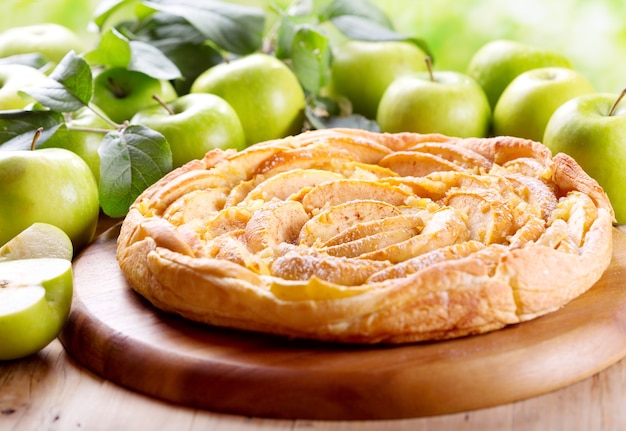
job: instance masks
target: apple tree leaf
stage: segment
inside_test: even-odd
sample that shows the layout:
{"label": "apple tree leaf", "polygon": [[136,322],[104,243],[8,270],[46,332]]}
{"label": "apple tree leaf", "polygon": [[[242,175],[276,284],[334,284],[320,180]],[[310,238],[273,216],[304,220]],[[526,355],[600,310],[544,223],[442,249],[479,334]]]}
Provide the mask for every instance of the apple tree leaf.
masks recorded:
{"label": "apple tree leaf", "polygon": [[164,0],[143,1],[144,5],[159,11],[183,17],[209,40],[222,49],[232,53],[243,55],[254,52],[261,48],[263,40],[263,35],[265,28],[265,14],[263,9],[256,7],[235,4],[214,0],[182,0],[175,2]]}
{"label": "apple tree leaf", "polygon": [[116,27],[123,34],[131,40],[142,41],[155,47],[174,63],[180,72],[181,76],[170,80],[179,95],[188,93],[193,82],[200,74],[211,67],[224,61],[224,56],[209,44],[205,43],[206,37],[182,17],[161,12],[155,12],[138,22],[129,22],[123,23]]}
{"label": "apple tree leaf", "polygon": [[130,206],[142,192],[172,169],[172,157],[170,147],[163,135],[149,128],[139,125],[132,125],[120,131],[112,131],[105,136],[98,150],[100,161],[100,174],[99,193],[101,206],[104,213],[113,218],[122,217],[127,213]]}
{"label": "apple tree leaf", "polygon": [[104,66],[125,68],[143,73],[154,78],[167,80],[174,79],[181,77],[181,73],[175,64],[163,53],[157,48],[142,41],[132,41],[118,30],[114,28],[104,32],[100,39],[98,47],[85,55],[85,59],[92,64],[96,64]]}
{"label": "apple tree leaf", "polygon": [[[353,18],[355,23],[368,26],[373,29],[380,28],[393,31],[393,26],[387,15],[376,5],[367,0],[334,0],[322,10],[320,18],[322,21],[329,20],[336,24],[337,19],[349,17]],[[342,24],[338,29],[350,32],[350,28],[345,28]]]}
{"label": "apple tree leaf", "polygon": [[19,54],[13,55],[6,57],[0,58],[0,65],[5,64],[19,64],[32,67],[37,69],[41,69],[45,67],[48,63],[48,59],[40,53],[26,53],[24,54]]}
{"label": "apple tree leaf", "polygon": [[423,40],[419,38],[410,37],[396,31],[388,16],[376,5],[366,0],[334,0],[324,8],[320,15],[320,21],[330,21],[342,34],[351,39],[370,41],[384,41],[403,40],[415,44],[432,58],[434,58],[428,44]]}
{"label": "apple tree leaf", "polygon": [[223,62],[223,58],[221,54],[209,45],[202,43],[197,44],[192,42],[180,44],[175,42],[170,44],[163,42],[158,45],[159,49],[171,59],[180,71],[181,77],[171,80],[178,95],[187,94],[196,78],[202,73],[211,67]]}
{"label": "apple tree leaf", "polygon": [[343,116],[321,116],[317,115],[311,110],[308,107],[305,111],[306,117],[309,122],[314,129],[343,128],[361,129],[376,132],[380,132],[380,128],[376,122],[358,114],[354,114]]}
{"label": "apple tree leaf", "polygon": [[286,11],[277,7],[273,8],[278,15],[277,28],[275,39],[271,42],[275,44],[274,49],[274,55],[280,59],[285,59],[290,57],[294,37],[298,30],[303,27],[313,27],[317,29],[317,16],[312,13],[313,6],[303,1],[294,4]]}
{"label": "apple tree leaf", "polygon": [[73,112],[86,106],[91,99],[93,91],[91,69],[85,60],[72,51],[67,54],[52,72],[49,77],[40,84],[36,86],[25,87],[22,91],[30,96],[44,106],[59,112]]}
{"label": "apple tree leaf", "polygon": [[275,56],[280,59],[290,58],[293,39],[298,29],[298,24],[289,16],[279,9],[279,22],[276,39],[276,44],[274,52]]}
{"label": "apple tree leaf", "polygon": [[330,43],[327,37],[311,26],[306,25],[300,27],[296,32],[293,38],[291,53],[291,58],[294,71],[304,89],[313,94],[318,94],[321,88],[325,86],[330,80],[330,68],[331,54]]}
{"label": "apple tree leaf", "polygon": [[50,77],[61,84],[84,105],[87,105],[91,99],[93,92],[92,72],[88,63],[81,57],[77,55],[72,51],[65,55],[57,67],[51,72]]}
{"label": "apple tree leaf", "polygon": [[92,24],[101,30],[105,26],[106,22],[114,15],[119,13],[123,10],[131,7],[135,4],[139,2],[139,0],[100,0],[97,4],[92,16]]}
{"label": "apple tree leaf", "polygon": [[41,128],[41,134],[36,143],[41,144],[54,134],[57,129],[65,122],[63,115],[59,112],[46,110],[46,111],[13,110],[15,111],[4,111],[0,112],[0,151],[17,150],[26,150],[31,148],[36,131]]}
{"label": "apple tree leaf", "polygon": [[110,29],[101,34],[98,45],[95,49],[85,54],[85,59],[90,63],[96,65],[104,65],[112,67],[120,67],[125,68],[131,62],[131,49],[127,38],[115,29]]}
{"label": "apple tree leaf", "polygon": [[329,20],[334,24],[336,28],[349,38],[354,39],[370,41],[393,40],[402,40],[407,39],[407,36],[374,22],[360,16],[346,15],[340,15]]}
{"label": "apple tree leaf", "polygon": [[147,43],[139,41],[130,41],[129,43],[131,50],[131,59],[128,65],[128,69],[141,72],[157,79],[166,80],[172,80],[182,77],[181,73],[177,66],[157,48]]}
{"label": "apple tree leaf", "polygon": [[163,12],[155,12],[140,21],[128,21],[119,24],[116,29],[130,40],[139,40],[154,44],[163,41],[171,44],[175,41],[179,43],[204,43],[207,37],[193,26],[183,17]]}

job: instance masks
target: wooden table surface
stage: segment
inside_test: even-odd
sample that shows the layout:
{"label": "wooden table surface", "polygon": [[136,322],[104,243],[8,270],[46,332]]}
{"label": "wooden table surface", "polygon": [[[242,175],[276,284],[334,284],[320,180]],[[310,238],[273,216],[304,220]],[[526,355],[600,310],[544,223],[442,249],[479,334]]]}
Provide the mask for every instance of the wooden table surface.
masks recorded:
{"label": "wooden table surface", "polygon": [[[101,378],[81,366],[68,355],[59,341],[55,340],[38,354],[16,361],[0,362],[0,430],[125,430],[130,429],[153,430],[257,430],[311,430],[362,431],[409,430],[413,431],[442,429],[449,430],[503,431],[614,430],[626,430],[626,358],[587,379],[547,394],[512,403],[484,409],[446,415],[412,419],[371,421],[280,420],[228,415],[174,405],[133,392]],[[620,225],[620,230],[626,234],[626,228]]]}

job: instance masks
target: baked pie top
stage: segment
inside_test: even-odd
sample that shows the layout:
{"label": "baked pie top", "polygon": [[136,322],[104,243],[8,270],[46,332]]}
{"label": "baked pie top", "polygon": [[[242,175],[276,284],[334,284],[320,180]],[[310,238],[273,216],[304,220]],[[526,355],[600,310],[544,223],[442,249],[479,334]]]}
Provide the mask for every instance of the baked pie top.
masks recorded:
{"label": "baked pie top", "polygon": [[159,309],[212,325],[277,334],[291,337],[355,343],[398,343],[452,338],[491,331],[554,311],[589,289],[601,276],[611,260],[613,211],[605,192],[567,154],[553,154],[541,143],[510,137],[460,139],[436,134],[387,134],[348,129],[328,129],[257,144],[242,151],[216,150],[175,170],[150,187],[135,201],[122,225],[116,255],[130,286]]}

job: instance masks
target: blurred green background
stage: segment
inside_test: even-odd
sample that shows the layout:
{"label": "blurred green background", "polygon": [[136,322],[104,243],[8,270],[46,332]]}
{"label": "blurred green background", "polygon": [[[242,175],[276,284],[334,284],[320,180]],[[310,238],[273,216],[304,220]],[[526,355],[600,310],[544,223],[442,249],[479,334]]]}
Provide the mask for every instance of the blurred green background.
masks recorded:
{"label": "blurred green background", "polygon": [[[577,68],[589,78],[599,91],[619,92],[626,84],[626,3],[622,0],[550,0],[528,0],[517,2],[502,0],[476,0],[469,2],[450,0],[372,0],[390,16],[398,30],[406,34],[424,39],[430,46],[435,57],[437,69],[464,71],[471,56],[483,43],[496,38],[509,38],[557,50],[567,55]],[[95,37],[87,31],[87,23],[99,0],[3,0],[3,9],[0,15],[0,31],[9,27],[47,21],[61,23],[89,37]],[[236,0],[237,4],[266,5],[270,0]],[[280,4],[288,3],[288,0],[276,0]]]}

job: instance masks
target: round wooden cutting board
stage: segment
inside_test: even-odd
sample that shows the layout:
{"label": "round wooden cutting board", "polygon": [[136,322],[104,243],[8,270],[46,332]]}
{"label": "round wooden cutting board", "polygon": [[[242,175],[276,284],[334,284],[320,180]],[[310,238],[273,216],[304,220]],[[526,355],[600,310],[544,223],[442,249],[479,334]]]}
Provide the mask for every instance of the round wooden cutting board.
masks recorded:
{"label": "round wooden cutting board", "polygon": [[397,346],[352,346],[288,340],[278,337],[228,330],[197,324],[158,311],[128,287],[114,257],[119,225],[104,233],[75,260],[75,297],[69,320],[60,336],[63,345],[76,360],[95,373],[117,384],[148,395],[187,406],[234,414],[280,418],[340,419],[390,419],[444,414],[492,406],[538,395],[587,378],[626,356],[626,236],[614,229],[614,258],[603,278],[586,293],[558,311],[537,319],[487,334],[448,341]]}

